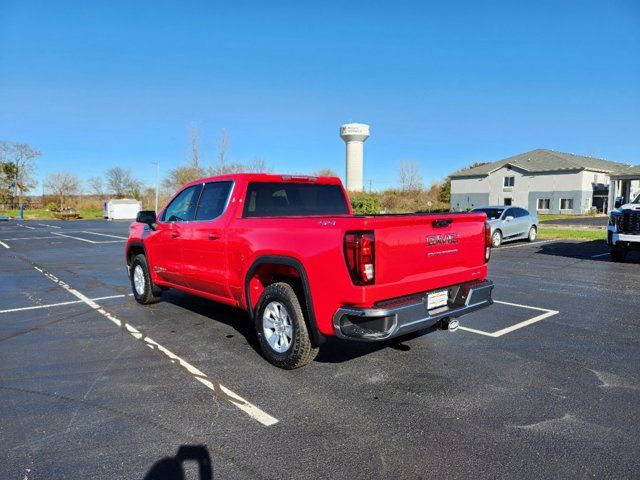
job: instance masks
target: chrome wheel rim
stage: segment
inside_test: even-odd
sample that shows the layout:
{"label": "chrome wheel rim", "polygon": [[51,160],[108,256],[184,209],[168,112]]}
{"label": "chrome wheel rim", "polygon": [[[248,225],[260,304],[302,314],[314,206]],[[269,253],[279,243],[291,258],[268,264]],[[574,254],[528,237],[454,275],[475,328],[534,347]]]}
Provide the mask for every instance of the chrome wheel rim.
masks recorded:
{"label": "chrome wheel rim", "polygon": [[499,246],[501,242],[501,235],[497,232],[496,231],[493,235],[493,239],[492,242],[493,246]]}
{"label": "chrome wheel rim", "polygon": [[135,290],[138,295],[143,295],[145,288],[145,281],[143,269],[139,264],[134,268],[133,277]]}
{"label": "chrome wheel rim", "polygon": [[271,348],[278,353],[284,353],[291,347],[293,335],[293,329],[292,322],[287,310],[283,304],[276,301],[272,301],[265,307],[262,319],[263,333],[264,337]]}
{"label": "chrome wheel rim", "polygon": [[535,228],[531,228],[529,234],[529,239],[532,241],[536,239],[537,233],[536,229]]}

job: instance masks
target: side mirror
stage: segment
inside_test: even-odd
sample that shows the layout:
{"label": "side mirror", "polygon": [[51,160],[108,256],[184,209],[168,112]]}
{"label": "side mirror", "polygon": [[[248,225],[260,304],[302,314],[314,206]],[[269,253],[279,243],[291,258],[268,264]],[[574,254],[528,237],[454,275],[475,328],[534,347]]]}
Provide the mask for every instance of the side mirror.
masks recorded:
{"label": "side mirror", "polygon": [[151,210],[147,211],[139,211],[136,217],[136,222],[141,223],[147,224],[152,230],[155,230],[156,216],[156,212]]}
{"label": "side mirror", "polygon": [[514,217],[512,216],[507,216],[505,219],[506,223],[507,222],[514,220]]}
{"label": "side mirror", "polygon": [[624,197],[620,196],[619,196],[615,198],[614,208],[618,209],[619,208],[624,204]]}

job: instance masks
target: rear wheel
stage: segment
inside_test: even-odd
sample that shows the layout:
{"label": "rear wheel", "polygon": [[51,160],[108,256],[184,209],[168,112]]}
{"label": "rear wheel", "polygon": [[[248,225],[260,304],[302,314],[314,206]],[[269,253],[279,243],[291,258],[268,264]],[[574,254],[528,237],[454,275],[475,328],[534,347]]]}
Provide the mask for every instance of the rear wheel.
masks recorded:
{"label": "rear wheel", "polygon": [[534,242],[537,237],[537,229],[535,226],[531,226],[530,230],[529,231],[528,236],[527,238],[529,242]]}
{"label": "rear wheel", "polygon": [[614,262],[624,262],[625,259],[628,252],[626,249],[617,247],[612,247],[610,251],[610,253],[611,257]]}
{"label": "rear wheel", "polygon": [[492,235],[492,247],[496,248],[500,246],[502,242],[502,234],[500,230],[496,230]]}
{"label": "rear wheel", "polygon": [[130,277],[133,294],[136,301],[141,304],[150,304],[158,302],[160,299],[162,289],[156,286],[151,279],[147,261],[145,255],[139,254],[134,257],[130,266]]}
{"label": "rear wheel", "polygon": [[278,367],[286,369],[293,369],[301,367],[311,362],[320,350],[312,345],[307,325],[297,296],[290,284],[279,282],[266,287],[259,300],[255,318],[257,335],[263,355],[269,362]]}

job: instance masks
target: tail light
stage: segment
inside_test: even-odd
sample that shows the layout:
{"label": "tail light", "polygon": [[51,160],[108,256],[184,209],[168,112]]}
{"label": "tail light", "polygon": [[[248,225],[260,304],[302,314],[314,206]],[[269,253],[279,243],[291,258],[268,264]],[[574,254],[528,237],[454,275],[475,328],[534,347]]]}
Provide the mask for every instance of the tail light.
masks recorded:
{"label": "tail light", "polygon": [[356,231],[346,233],[344,239],[344,253],[347,266],[352,280],[355,285],[369,285],[374,283],[375,277],[374,271],[375,259],[375,240],[373,231]]}
{"label": "tail light", "polygon": [[485,223],[484,237],[485,253],[485,262],[486,264],[489,260],[491,256],[491,226],[487,223]]}

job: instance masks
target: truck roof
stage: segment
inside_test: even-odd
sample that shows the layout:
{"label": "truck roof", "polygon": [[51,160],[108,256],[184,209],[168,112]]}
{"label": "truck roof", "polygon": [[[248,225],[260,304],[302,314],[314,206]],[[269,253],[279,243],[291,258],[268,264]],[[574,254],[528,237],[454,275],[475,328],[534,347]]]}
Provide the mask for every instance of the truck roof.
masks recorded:
{"label": "truck roof", "polygon": [[183,188],[187,186],[214,181],[229,180],[245,180],[248,182],[289,182],[316,183],[342,185],[341,180],[337,177],[315,176],[309,175],[287,174],[263,173],[233,173],[200,178],[185,184]]}

